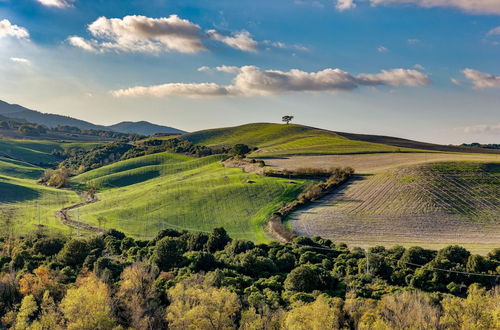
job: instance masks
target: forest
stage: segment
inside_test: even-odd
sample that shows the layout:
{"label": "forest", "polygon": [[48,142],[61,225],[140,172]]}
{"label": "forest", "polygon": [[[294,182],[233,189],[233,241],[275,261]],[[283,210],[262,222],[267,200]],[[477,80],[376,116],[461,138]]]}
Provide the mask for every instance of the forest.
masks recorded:
{"label": "forest", "polygon": [[416,247],[406,248],[399,246],[388,248],[377,246],[364,250],[318,237],[296,237],[289,243],[256,244],[250,241],[231,239],[223,228],[217,228],[210,232],[192,232],[167,229],[160,231],[152,240],[137,240],[115,230],[88,237],[46,236],[40,233],[20,238],[5,237],[0,240],[0,328],[12,329],[498,329],[500,325],[500,291],[497,286],[500,267],[500,249],[495,249],[485,256],[476,255],[459,246],[449,246],[437,251]]}

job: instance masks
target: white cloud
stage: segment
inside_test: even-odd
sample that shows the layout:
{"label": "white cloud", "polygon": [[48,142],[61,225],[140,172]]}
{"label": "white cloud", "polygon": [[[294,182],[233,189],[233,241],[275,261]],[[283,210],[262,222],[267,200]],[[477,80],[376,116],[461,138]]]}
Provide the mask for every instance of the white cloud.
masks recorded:
{"label": "white cloud", "polygon": [[231,73],[238,73],[240,70],[240,68],[235,66],[230,66],[222,65],[224,66],[219,66],[215,68],[216,70],[220,72]]}
{"label": "white cloud", "polygon": [[490,30],[487,34],[487,35],[491,36],[496,35],[500,35],[500,26],[497,26],[497,27]]}
{"label": "white cloud", "polygon": [[24,64],[30,65],[31,63],[31,61],[25,58],[12,57],[9,59],[13,62]]}
{"label": "white cloud", "polygon": [[36,0],[40,3],[45,6],[61,8],[67,7],[71,7],[73,2],[77,1],[75,0]]}
{"label": "white cloud", "polygon": [[363,74],[354,76],[342,70],[329,68],[318,72],[306,72],[296,69],[287,71],[269,70],[264,71],[254,66],[232,67],[222,66],[215,69],[220,71],[235,73],[236,75],[231,85],[223,86],[213,83],[194,84],[172,83],[147,87],[139,86],[110,92],[116,97],[141,97],[145,96],[164,97],[178,95],[192,97],[217,96],[241,96],[272,95],[291,92],[327,92],[352,90],[360,86],[371,86],[382,85],[398,86],[402,85],[409,86],[421,86],[431,83],[426,74],[413,70],[397,69],[382,71],[377,74]]}
{"label": "white cloud", "polygon": [[379,73],[375,74],[363,74],[356,76],[361,84],[370,85],[380,85],[403,86],[424,86],[430,84],[430,80],[427,74],[425,74],[416,70],[398,68],[398,69],[387,70],[383,70]]}
{"label": "white cloud", "polygon": [[377,49],[378,52],[383,53],[389,52],[389,49],[384,46],[380,45],[382,46],[378,46]]}
{"label": "white cloud", "polygon": [[282,49],[289,49],[303,51],[307,51],[310,50],[306,47],[301,45],[295,44],[289,44],[282,42],[278,41],[272,42],[274,41],[264,40],[262,43],[262,44],[271,46],[275,48]]}
{"label": "white cloud", "polygon": [[419,70],[423,71],[427,69],[422,65],[418,64],[416,64],[412,67],[418,70]]}
{"label": "white cloud", "polygon": [[95,52],[99,52],[100,50],[99,44],[95,41],[89,41],[77,36],[72,36],[67,39],[69,43],[73,46],[83,49],[87,51]]}
{"label": "white cloud", "polygon": [[500,123],[499,123],[491,125],[489,124],[479,125],[475,125],[462,127],[457,130],[459,130],[465,133],[473,134],[476,133],[500,133]]}
{"label": "white cloud", "polygon": [[110,93],[116,97],[158,97],[179,96],[196,97],[219,96],[228,94],[229,92],[226,87],[220,86],[214,83],[167,83],[167,84],[145,87],[140,86],[113,91]]}
{"label": "white cloud", "polygon": [[500,76],[496,76],[488,73],[484,73],[470,68],[465,68],[462,72],[466,78],[470,81],[475,89],[498,88],[500,88]]}
{"label": "white cloud", "polygon": [[233,48],[238,49],[244,51],[256,52],[257,50],[258,42],[254,40],[251,36],[249,32],[245,31],[234,33],[230,36],[226,36],[215,30],[208,30],[207,34],[210,39],[218,41],[223,43]]}
{"label": "white cloud", "polygon": [[211,69],[210,67],[206,66],[202,66],[198,68],[197,69],[198,72],[203,72],[210,71]]}
{"label": "white cloud", "polygon": [[4,19],[0,21],[0,38],[7,37],[11,37],[19,39],[29,39],[30,36],[28,30],[24,28],[17,25],[11,24],[10,20]]}
{"label": "white cloud", "polygon": [[461,86],[462,84],[463,83],[459,80],[454,78],[450,78],[450,81],[454,84],[458,86]]}
{"label": "white cloud", "polygon": [[75,36],[68,38],[70,44],[88,51],[99,51],[101,52],[113,50],[127,52],[146,52],[155,53],[171,51],[177,51],[183,53],[195,53],[206,49],[201,40],[200,27],[187,20],[180,18],[176,15],[160,18],[152,18],[134,15],[121,18],[111,18],[101,17],[87,27],[89,31],[94,37],[102,40],[88,40]]}
{"label": "white cloud", "polygon": [[413,4],[422,7],[426,8],[439,7],[446,7],[457,8],[467,12],[473,13],[488,14],[500,14],[500,0],[369,0],[373,5],[384,4]]}
{"label": "white cloud", "polygon": [[355,8],[356,6],[356,5],[353,0],[337,0],[335,8],[340,11],[343,11]]}

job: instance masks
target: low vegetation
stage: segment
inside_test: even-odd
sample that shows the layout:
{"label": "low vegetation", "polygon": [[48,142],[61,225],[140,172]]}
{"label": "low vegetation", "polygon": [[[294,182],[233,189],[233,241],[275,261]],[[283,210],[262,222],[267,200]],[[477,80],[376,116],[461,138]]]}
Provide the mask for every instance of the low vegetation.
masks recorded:
{"label": "low vegetation", "polygon": [[400,152],[419,151],[414,149],[398,147],[383,144],[351,140],[330,131],[294,124],[288,124],[282,125],[278,124],[258,123],[234,127],[206,130],[186,134],[180,137],[195,144],[210,146],[222,146],[229,147],[236,144],[243,143],[258,150],[250,154],[251,157],[261,158],[266,157],[277,157],[299,155],[345,154]]}
{"label": "low vegetation", "polygon": [[187,329],[446,329],[497,329],[500,325],[498,317],[499,291],[494,287],[500,265],[500,250],[494,250],[485,257],[473,254],[458,246],[450,246],[437,251],[413,247],[408,249],[398,246],[388,249],[378,246],[365,251],[320,238],[297,237],[290,243],[255,244],[249,241],[234,240],[220,227],[209,233],[163,230],[150,240],[136,240],[114,230],[86,238],[31,236],[18,240],[5,237],[0,240],[0,318],[2,327],[14,329]]}

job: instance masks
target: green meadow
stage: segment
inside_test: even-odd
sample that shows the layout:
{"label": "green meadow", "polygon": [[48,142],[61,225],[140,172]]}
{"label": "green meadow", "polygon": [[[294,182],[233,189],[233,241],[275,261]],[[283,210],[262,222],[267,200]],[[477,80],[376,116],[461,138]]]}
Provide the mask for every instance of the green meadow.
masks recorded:
{"label": "green meadow", "polygon": [[[245,173],[240,169],[223,167],[220,162],[226,157],[220,155],[198,158],[167,153],[161,153],[128,160],[90,171],[76,177],[72,180],[75,184],[95,186],[101,190],[98,194],[99,201],[85,206],[79,209],[81,220],[93,225],[106,228],[115,228],[135,237],[152,237],[160,229],[169,228],[199,231],[210,231],[215,227],[224,227],[232,236],[262,242],[269,240],[264,230],[263,225],[270,215],[285,203],[294,199],[311,181],[303,180],[290,181],[285,179],[264,177],[256,174]],[[72,218],[77,216],[73,210]]]}
{"label": "green meadow", "polygon": [[335,133],[330,131],[294,124],[285,125],[281,124],[257,123],[233,127],[205,130],[184,135],[181,137],[196,144],[212,146],[231,146],[238,143],[243,143],[253,147],[258,147],[259,151],[249,155],[261,158],[300,155],[356,154],[369,153],[402,152],[415,152],[420,150],[391,146],[383,144],[352,140],[342,137]]}

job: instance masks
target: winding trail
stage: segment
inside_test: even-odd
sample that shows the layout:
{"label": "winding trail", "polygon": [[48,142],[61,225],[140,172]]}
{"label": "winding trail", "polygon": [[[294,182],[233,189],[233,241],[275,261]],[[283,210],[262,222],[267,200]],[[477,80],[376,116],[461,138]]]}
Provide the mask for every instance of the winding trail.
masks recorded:
{"label": "winding trail", "polygon": [[73,210],[98,201],[98,198],[94,195],[90,195],[85,193],[86,200],[63,208],[56,212],[56,216],[60,218],[62,223],[70,227],[74,228],[78,228],[96,233],[100,233],[105,231],[105,229],[98,227],[93,226],[83,222],[74,220],[69,215],[68,211]]}

